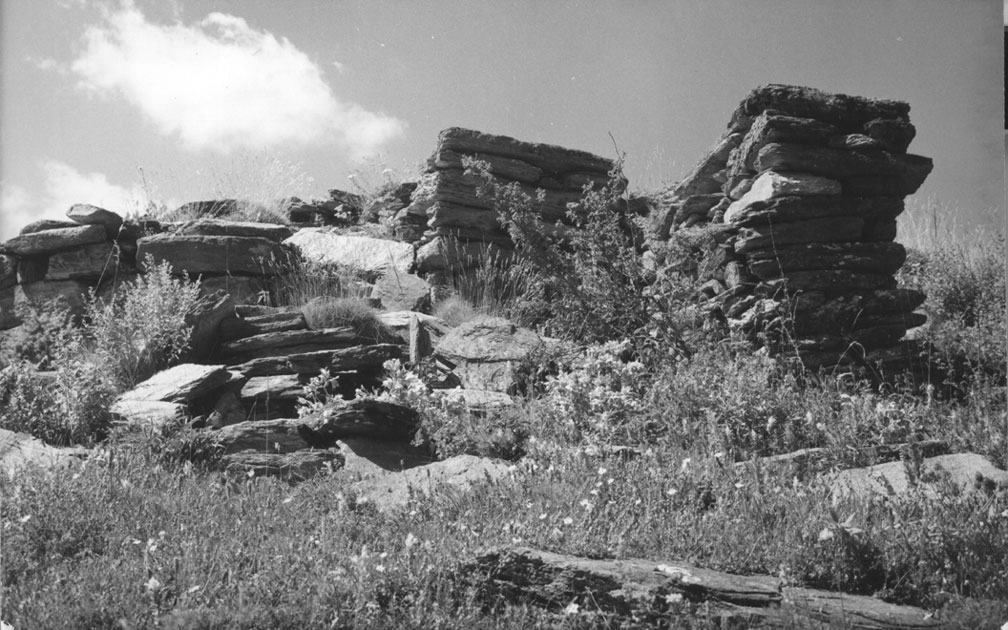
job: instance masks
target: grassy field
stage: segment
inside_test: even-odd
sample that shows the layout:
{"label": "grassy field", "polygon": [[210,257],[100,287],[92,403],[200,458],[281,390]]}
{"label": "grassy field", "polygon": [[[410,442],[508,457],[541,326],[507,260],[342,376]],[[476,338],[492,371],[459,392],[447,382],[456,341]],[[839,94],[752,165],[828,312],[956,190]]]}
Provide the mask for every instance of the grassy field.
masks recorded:
{"label": "grassy field", "polygon": [[[744,349],[737,340],[701,329],[671,309],[658,330],[636,319],[647,305],[603,301],[606,289],[641,272],[629,259],[596,275],[586,257],[561,261],[598,284],[553,305],[562,317],[547,320],[535,295],[507,312],[569,333],[565,350],[524,365],[531,391],[514,409],[482,418],[427,409],[423,437],[440,456],[468,453],[507,455],[514,461],[511,476],[464,493],[443,490],[418,498],[404,511],[385,515],[358,501],[338,473],[295,485],[276,479],[236,479],[177,457],[189,443],[185,432],[164,436],[106,434],[99,412],[73,384],[99,382],[109,363],[146,366],[126,348],[96,357],[87,332],[67,333],[59,313],[39,316],[33,338],[4,346],[0,424],[58,441],[96,444],[96,455],[77,471],[26,473],[0,480],[3,591],[0,617],[15,628],[157,628],[200,629],[409,627],[432,628],[618,627],[621,620],[591,613],[591,601],[578,602],[585,614],[564,615],[565,601],[549,609],[482,596],[480,576],[460,569],[479,552],[510,543],[591,557],[677,559],[728,572],[777,574],[790,583],[872,595],[933,610],[953,628],[997,628],[1008,619],[1008,495],[949,491],[935,499],[919,487],[906,497],[833,500],[821,475],[736,466],[732,463],[809,447],[825,448],[824,470],[872,464],[871,446],[934,439],[1008,467],[1004,238],[989,229],[981,239],[919,243],[899,281],[925,289],[932,323],[922,335],[940,382],[901,381],[881,388],[838,374],[798,375]],[[28,363],[56,365],[63,386],[44,395],[19,377]],[[594,339],[570,324],[587,315],[624,323],[624,339]],[[134,297],[154,309],[179,310],[172,298],[185,290],[163,279],[156,292],[138,290]],[[635,446],[639,456],[589,455],[580,446]],[[673,627],[707,627],[686,607],[668,622]],[[685,308],[672,285],[665,304]],[[620,245],[597,241],[594,252]],[[143,376],[134,368],[119,379]],[[117,379],[108,391],[127,386]]]}

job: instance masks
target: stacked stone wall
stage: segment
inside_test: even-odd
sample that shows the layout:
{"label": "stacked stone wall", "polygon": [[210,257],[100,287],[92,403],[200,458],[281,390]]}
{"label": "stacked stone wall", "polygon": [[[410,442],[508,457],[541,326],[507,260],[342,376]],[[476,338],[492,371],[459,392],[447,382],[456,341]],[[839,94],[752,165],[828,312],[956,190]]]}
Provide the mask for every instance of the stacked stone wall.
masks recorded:
{"label": "stacked stone wall", "polygon": [[908,329],[924,323],[924,316],[913,311],[925,300],[921,292],[899,288],[894,276],[906,259],[905,247],[896,242],[896,218],[904,209],[904,197],[915,192],[933,168],[931,159],[906,152],[915,134],[907,103],[834,94],[797,86],[769,85],[751,91],[735,111],[725,133],[689,176],[665,192],[653,225],[658,238],[698,231],[709,232],[705,288],[732,327],[778,354],[793,354],[812,368],[881,358],[902,339]]}

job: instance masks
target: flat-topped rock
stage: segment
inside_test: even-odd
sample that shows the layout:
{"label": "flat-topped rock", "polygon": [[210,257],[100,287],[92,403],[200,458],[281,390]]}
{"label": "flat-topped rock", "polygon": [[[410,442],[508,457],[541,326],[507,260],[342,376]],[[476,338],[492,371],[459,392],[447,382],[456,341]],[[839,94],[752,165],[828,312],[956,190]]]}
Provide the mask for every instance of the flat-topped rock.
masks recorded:
{"label": "flat-topped rock", "polygon": [[284,352],[293,353],[343,348],[364,342],[348,327],[312,330],[296,330],[264,333],[228,342],[221,344],[221,352],[226,356],[254,354],[260,357],[271,356]]}
{"label": "flat-topped rock", "polygon": [[295,401],[304,395],[304,387],[308,380],[307,375],[289,374],[257,376],[248,379],[241,391],[241,398],[247,400],[258,400],[267,401],[271,400],[290,401]]}
{"label": "flat-topped rock", "polygon": [[310,445],[299,435],[299,427],[305,423],[301,419],[276,419],[272,420],[244,421],[227,425],[211,433],[215,442],[222,446],[224,454],[236,453],[242,451],[255,451],[267,453],[288,453],[293,451],[310,449]]}
{"label": "flat-topped rock", "polygon": [[131,390],[122,394],[117,401],[147,401],[190,402],[226,383],[231,379],[231,375],[224,365],[181,364],[162,371],[139,384]]}
{"label": "flat-topped rock", "polygon": [[811,87],[777,84],[768,84],[754,89],[743,99],[731,117],[730,129],[745,124],[746,120],[757,116],[768,109],[784,115],[814,119],[835,125],[843,130],[858,131],[873,119],[891,119],[908,121],[910,106],[906,102],[827,93]]}
{"label": "flat-topped rock", "polygon": [[573,171],[585,171],[606,174],[613,168],[613,161],[585,151],[570,149],[554,145],[525,142],[506,136],[489,134],[474,130],[454,127],[442,131],[439,135],[436,154],[445,151],[450,151],[461,154],[485,154],[515,159],[549,172],[562,173]]}
{"label": "flat-topped rock", "polygon": [[338,265],[373,273],[380,273],[386,266],[391,265],[401,273],[408,273],[413,265],[414,257],[414,249],[411,244],[395,241],[355,235],[344,235],[318,228],[304,228],[283,242],[297,247],[305,258],[317,263]]}
{"label": "flat-topped rock", "polygon": [[171,232],[176,235],[193,236],[227,236],[265,238],[279,243],[292,235],[291,229],[284,225],[278,224],[232,221],[217,219],[206,218],[183,223]]}
{"label": "flat-topped rock", "polygon": [[167,426],[181,422],[187,416],[187,409],[185,405],[180,403],[154,400],[133,400],[119,398],[109,408],[115,422],[133,427],[141,427],[158,431]]}
{"label": "flat-topped rock", "polygon": [[81,224],[75,222],[56,219],[41,219],[29,223],[22,228],[19,233],[21,236],[38,232],[62,228],[68,228],[77,227]]}
{"label": "flat-topped rock", "polygon": [[124,221],[121,215],[93,205],[85,204],[75,204],[67,211],[66,216],[76,223],[84,225],[100,225],[104,227],[109,238],[114,238],[117,234]]}
{"label": "flat-topped rock", "polygon": [[88,449],[78,448],[60,448],[49,445],[29,434],[0,429],[0,471],[9,478],[25,468],[37,467],[43,469],[63,469],[71,467],[75,464],[83,461],[88,453]]}
{"label": "flat-topped rock", "polygon": [[725,223],[733,223],[740,214],[751,205],[757,202],[765,202],[772,199],[790,195],[805,196],[832,196],[839,195],[843,190],[840,182],[824,177],[803,173],[780,173],[773,171],[765,171],[754,180],[750,188],[741,198],[734,202],[726,209],[723,219]]}
{"label": "flat-topped rock", "polygon": [[50,255],[44,276],[50,280],[89,279],[97,280],[107,275],[111,276],[115,273],[119,262],[116,250],[111,243],[103,242],[85,246],[81,248],[57,252]]}
{"label": "flat-topped rock", "polygon": [[298,431],[308,445],[317,448],[327,448],[333,446],[336,440],[355,437],[362,437],[388,441],[411,442],[419,426],[419,414],[413,409],[389,402],[369,399],[357,399],[352,401],[331,401],[322,411],[302,419],[302,423],[298,425]]}
{"label": "flat-topped rock", "polygon": [[72,227],[63,227],[22,234],[0,245],[0,252],[20,257],[42,255],[65,250],[79,248],[87,245],[105,242],[107,237],[105,228],[101,225],[83,225]]}
{"label": "flat-topped rock", "polygon": [[276,266],[287,261],[287,251],[276,242],[262,237],[183,235],[165,233],[141,238],[137,242],[137,261],[143,261],[149,254],[156,261],[168,261],[175,272],[223,274],[271,275]]}
{"label": "flat-topped rock", "polygon": [[907,470],[907,464],[901,461],[885,463],[863,468],[843,470],[830,477],[830,483],[834,496],[851,496],[868,497],[872,495],[893,496],[905,496],[919,485],[929,496],[939,496],[949,491],[966,493],[979,492],[1008,492],[1008,472],[995,467],[987,458],[975,453],[958,453],[927,458],[923,460],[920,469],[911,476]]}
{"label": "flat-topped rock", "polygon": [[323,367],[335,371],[379,370],[385,361],[403,356],[401,346],[393,344],[373,344],[375,345],[356,346],[343,349],[314,351],[294,354],[284,354],[272,357],[256,358],[231,367],[249,378],[259,376],[285,374],[307,374],[316,375]]}
{"label": "flat-topped rock", "polygon": [[517,364],[536,348],[542,345],[543,341],[534,331],[520,327],[506,319],[487,317],[465,322],[447,334],[436,346],[434,353],[455,365],[453,370],[466,389],[479,389],[506,392],[514,385],[513,371]]}
{"label": "flat-topped rock", "polygon": [[414,274],[404,274],[389,266],[376,282],[371,293],[371,298],[380,300],[383,309],[397,311],[429,311],[431,299],[430,293],[431,288],[427,281]]}

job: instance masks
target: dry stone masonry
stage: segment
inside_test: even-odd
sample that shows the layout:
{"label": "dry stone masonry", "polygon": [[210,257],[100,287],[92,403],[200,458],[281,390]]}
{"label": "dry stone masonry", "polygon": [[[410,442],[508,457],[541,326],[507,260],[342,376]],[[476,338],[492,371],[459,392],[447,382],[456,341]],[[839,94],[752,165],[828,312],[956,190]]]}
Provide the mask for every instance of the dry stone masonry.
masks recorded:
{"label": "dry stone masonry", "polygon": [[412,197],[412,203],[394,217],[395,232],[403,239],[418,242],[417,265],[421,272],[437,272],[478,259],[488,246],[496,246],[506,254],[513,245],[498,220],[493,200],[479,192],[484,182],[478,174],[467,172],[466,158],[485,163],[495,183],[505,185],[514,183],[533,199],[542,191],[541,203],[536,204],[546,225],[563,226],[569,222],[567,213],[570,206],[581,201],[585,187],[599,188],[605,185],[614,166],[613,161],[590,153],[551,145],[524,142],[505,136],[492,135],[461,128],[450,128],[441,132],[436,149],[427,162],[427,167]]}
{"label": "dry stone masonry", "polygon": [[924,323],[924,316],[913,311],[925,300],[922,293],[897,287],[894,275],[907,257],[903,246],[895,242],[897,216],[904,210],[904,197],[915,192],[932,169],[932,160],[905,152],[915,134],[907,103],[826,93],[805,87],[769,85],[753,90],[736,109],[723,136],[687,177],[665,192],[653,223],[657,237],[683,236],[704,241],[707,257],[700,274],[714,303],[732,326],[775,353],[796,356],[808,367],[815,368],[851,362],[892,360],[896,355],[892,350],[908,329]]}

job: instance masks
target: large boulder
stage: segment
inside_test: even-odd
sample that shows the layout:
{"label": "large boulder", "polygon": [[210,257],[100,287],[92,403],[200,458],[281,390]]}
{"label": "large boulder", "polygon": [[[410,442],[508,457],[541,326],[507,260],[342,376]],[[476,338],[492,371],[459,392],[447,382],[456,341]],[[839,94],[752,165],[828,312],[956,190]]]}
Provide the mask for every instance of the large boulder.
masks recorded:
{"label": "large boulder", "polygon": [[383,310],[398,311],[410,311],[423,312],[430,309],[430,295],[431,287],[425,280],[413,274],[402,273],[390,266],[376,282],[371,293],[371,298],[380,300]]}
{"label": "large boulder", "polygon": [[0,429],[0,472],[9,477],[13,475],[24,468],[33,466],[45,469],[64,469],[82,461],[89,451],[82,448],[60,448],[51,446],[28,434],[10,431],[5,429]]}
{"label": "large boulder", "polygon": [[454,365],[454,371],[462,383],[464,388],[508,392],[515,384],[514,367],[544,342],[534,331],[520,327],[504,318],[486,317],[465,322],[447,334],[436,346],[434,354]]}
{"label": "large boulder", "polygon": [[157,262],[166,261],[170,263],[174,271],[192,274],[244,274],[257,276],[274,274],[273,269],[287,261],[287,252],[276,241],[261,237],[190,235],[159,234],[138,239],[137,260],[143,262],[148,254]]}
{"label": "large boulder", "polygon": [[159,373],[140,383],[131,390],[120,395],[117,401],[159,401],[185,403],[190,402],[222,386],[231,380],[231,373],[222,365],[180,364]]}
{"label": "large boulder", "polygon": [[0,252],[21,257],[43,255],[65,250],[78,248],[89,245],[106,241],[107,237],[105,228],[101,225],[83,225],[74,227],[63,227],[24,234],[9,240],[0,246]]}
{"label": "large boulder", "polygon": [[314,228],[304,228],[283,242],[296,246],[304,258],[313,262],[325,264],[333,264],[377,274],[390,265],[402,274],[409,273],[414,261],[414,250],[411,244],[359,235],[345,235]]}
{"label": "large boulder", "polygon": [[854,496],[868,498],[874,495],[889,496],[905,496],[918,486],[929,496],[939,496],[949,491],[966,493],[975,492],[1008,492],[1008,472],[995,467],[987,458],[975,453],[959,453],[925,458],[917,470],[910,462],[897,461],[861,468],[840,471],[831,477],[830,483],[834,497]]}

